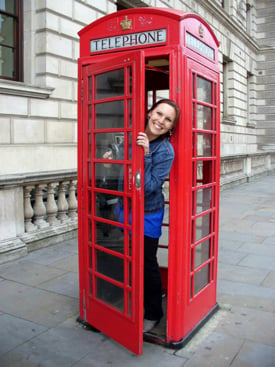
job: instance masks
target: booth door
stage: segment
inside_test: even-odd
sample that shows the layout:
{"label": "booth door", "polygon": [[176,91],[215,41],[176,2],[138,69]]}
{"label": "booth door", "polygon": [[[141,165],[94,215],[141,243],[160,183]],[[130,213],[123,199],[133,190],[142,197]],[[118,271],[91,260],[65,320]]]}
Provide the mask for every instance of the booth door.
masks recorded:
{"label": "booth door", "polygon": [[218,225],[219,191],[219,74],[192,60],[188,60],[187,67],[188,105],[192,127],[192,179],[191,183],[192,193],[190,206],[191,212],[191,240],[187,255],[189,272],[187,288],[187,307],[185,317],[185,327],[191,329],[211,310],[216,307],[217,265]]}
{"label": "booth door", "polygon": [[136,52],[117,57],[106,56],[105,60],[83,67],[83,97],[82,111],[83,119],[83,178],[83,213],[81,222],[84,226],[81,247],[84,261],[80,270],[84,285],[83,298],[80,302],[83,306],[83,314],[86,322],[109,336],[137,354],[142,354],[143,291],[143,189],[141,182],[143,175],[143,160],[142,149],[135,142],[138,131],[144,130],[144,98],[142,85],[144,77],[141,52]]}

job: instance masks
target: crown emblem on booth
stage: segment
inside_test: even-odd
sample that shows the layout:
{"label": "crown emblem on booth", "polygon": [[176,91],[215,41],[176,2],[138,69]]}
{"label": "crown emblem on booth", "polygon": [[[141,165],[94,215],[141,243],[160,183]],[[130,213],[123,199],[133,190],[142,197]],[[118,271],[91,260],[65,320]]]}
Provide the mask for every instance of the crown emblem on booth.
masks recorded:
{"label": "crown emblem on booth", "polygon": [[203,24],[200,24],[199,29],[199,33],[200,37],[202,37],[203,39],[204,35],[204,29],[202,25]]}
{"label": "crown emblem on booth", "polygon": [[129,30],[131,29],[132,21],[130,18],[129,20],[126,14],[124,21],[123,19],[120,23],[120,25],[122,30]]}

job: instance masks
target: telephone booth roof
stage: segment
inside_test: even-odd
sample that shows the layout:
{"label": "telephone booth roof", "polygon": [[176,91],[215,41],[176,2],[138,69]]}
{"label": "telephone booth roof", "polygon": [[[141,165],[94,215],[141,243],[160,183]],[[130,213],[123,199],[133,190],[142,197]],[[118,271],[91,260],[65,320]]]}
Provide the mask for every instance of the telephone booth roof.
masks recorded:
{"label": "telephone booth roof", "polygon": [[[198,15],[178,10],[166,8],[143,7],[145,8],[139,8],[127,9],[107,15],[93,22],[79,31],[80,41],[80,57],[90,56],[110,52],[120,51],[157,46],[187,45],[200,52],[212,53],[209,58],[217,64],[217,50],[219,43],[214,33],[205,20]],[[188,40],[186,34],[191,34]]]}

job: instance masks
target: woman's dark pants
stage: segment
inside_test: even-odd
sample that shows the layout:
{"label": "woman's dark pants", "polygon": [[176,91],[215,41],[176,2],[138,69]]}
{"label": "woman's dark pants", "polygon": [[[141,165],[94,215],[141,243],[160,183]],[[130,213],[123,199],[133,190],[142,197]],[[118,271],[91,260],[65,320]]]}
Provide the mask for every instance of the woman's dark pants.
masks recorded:
{"label": "woman's dark pants", "polygon": [[144,318],[150,320],[160,320],[163,315],[162,304],[162,287],[161,276],[156,254],[157,254],[157,251],[159,239],[146,236],[144,236],[144,310],[145,308]]}

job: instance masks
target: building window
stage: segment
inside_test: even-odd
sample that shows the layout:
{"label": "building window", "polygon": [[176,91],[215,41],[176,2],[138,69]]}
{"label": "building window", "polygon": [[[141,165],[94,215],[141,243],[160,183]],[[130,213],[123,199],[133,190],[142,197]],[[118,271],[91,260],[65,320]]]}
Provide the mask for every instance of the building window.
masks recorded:
{"label": "building window", "polygon": [[22,27],[23,21],[22,4],[22,0],[0,0],[0,78],[19,81],[22,81],[22,46],[23,42],[22,37]]}
{"label": "building window", "polygon": [[140,0],[117,0],[116,5],[117,5],[117,9],[118,11],[121,10],[132,8],[144,7],[148,7],[149,6],[142,1]]}
{"label": "building window", "polygon": [[251,72],[247,71],[247,126],[251,127],[255,127],[256,125],[255,119],[256,109],[256,84],[255,77]]}
{"label": "building window", "polygon": [[224,55],[223,56],[223,63],[222,84],[222,94],[223,98],[222,101],[223,123],[227,123],[232,124],[236,123],[236,122],[233,115],[233,95],[234,91],[233,86],[233,64],[232,60],[228,57]]}

